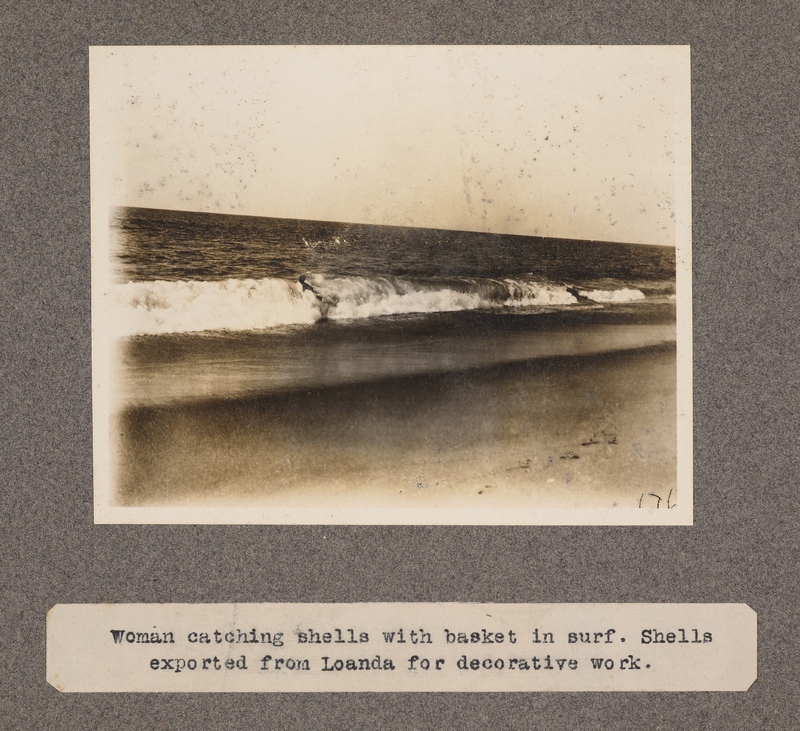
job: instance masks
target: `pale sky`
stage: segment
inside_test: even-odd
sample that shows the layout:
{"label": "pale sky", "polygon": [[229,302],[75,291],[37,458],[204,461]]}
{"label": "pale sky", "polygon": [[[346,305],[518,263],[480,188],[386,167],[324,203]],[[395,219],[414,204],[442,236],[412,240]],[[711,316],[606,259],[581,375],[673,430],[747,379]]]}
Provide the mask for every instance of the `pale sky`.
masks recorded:
{"label": "pale sky", "polygon": [[380,224],[415,226],[670,245],[676,244],[676,217],[688,217],[690,150],[689,52],[687,47],[320,46],[272,47],[106,47],[91,50],[92,195],[108,204]]}

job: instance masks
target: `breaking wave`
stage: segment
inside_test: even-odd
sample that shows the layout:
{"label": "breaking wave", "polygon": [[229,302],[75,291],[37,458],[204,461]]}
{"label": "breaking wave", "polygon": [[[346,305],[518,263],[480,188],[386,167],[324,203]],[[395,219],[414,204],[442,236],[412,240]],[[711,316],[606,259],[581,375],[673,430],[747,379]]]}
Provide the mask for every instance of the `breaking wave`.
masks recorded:
{"label": "breaking wave", "polygon": [[121,310],[122,335],[173,333],[214,330],[255,330],[290,324],[312,323],[321,317],[314,301],[300,295],[300,286],[290,281],[278,279],[246,280],[231,279],[223,281],[159,281],[131,282],[119,286],[115,292],[117,305]]}
{"label": "breaking wave", "polygon": [[624,288],[616,290],[578,290],[581,295],[597,303],[623,303],[632,302],[645,299],[644,293],[637,289]]}
{"label": "breaking wave", "polygon": [[520,279],[447,279],[413,280],[394,277],[365,277],[310,274],[297,281],[275,278],[214,281],[141,281],[118,285],[113,294],[119,313],[117,332],[122,335],[173,333],[220,330],[238,331],[267,329],[283,325],[311,324],[321,319],[360,319],[401,314],[447,312],[466,310],[511,308],[561,307],[578,304],[582,297],[597,303],[632,302],[646,297],[639,289],[576,290],[558,282]]}

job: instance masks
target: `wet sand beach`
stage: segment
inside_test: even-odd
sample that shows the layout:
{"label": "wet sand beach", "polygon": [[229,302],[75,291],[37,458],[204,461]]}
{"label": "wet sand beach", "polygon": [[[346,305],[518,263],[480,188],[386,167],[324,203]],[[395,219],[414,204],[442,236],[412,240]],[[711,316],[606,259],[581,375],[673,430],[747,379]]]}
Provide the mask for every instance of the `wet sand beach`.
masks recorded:
{"label": "wet sand beach", "polygon": [[261,508],[423,508],[438,511],[461,508],[592,508],[635,507],[644,491],[666,496],[676,488],[676,356],[674,342],[661,345],[601,354],[554,357],[491,366],[292,391],[271,395],[123,408],[116,418],[117,505],[130,506],[206,505],[224,507],[256,505]]}

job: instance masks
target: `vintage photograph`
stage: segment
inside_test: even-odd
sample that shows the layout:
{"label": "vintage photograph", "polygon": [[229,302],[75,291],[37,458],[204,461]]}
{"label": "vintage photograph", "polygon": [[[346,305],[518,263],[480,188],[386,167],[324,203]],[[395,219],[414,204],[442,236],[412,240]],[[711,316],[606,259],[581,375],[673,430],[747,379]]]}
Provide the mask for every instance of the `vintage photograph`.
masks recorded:
{"label": "vintage photograph", "polygon": [[690,54],[687,47],[275,46],[271,47],[96,47],[91,50],[91,118],[95,508],[96,522],[439,524],[686,524],[692,521],[691,446]]}

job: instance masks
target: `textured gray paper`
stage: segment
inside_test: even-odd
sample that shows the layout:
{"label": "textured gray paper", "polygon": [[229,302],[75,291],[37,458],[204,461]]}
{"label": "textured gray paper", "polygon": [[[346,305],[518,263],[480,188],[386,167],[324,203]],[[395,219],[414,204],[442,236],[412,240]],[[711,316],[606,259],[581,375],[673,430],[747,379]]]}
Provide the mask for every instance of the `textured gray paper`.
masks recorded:
{"label": "textured gray paper", "polygon": [[[53,3],[36,0],[3,8],[1,73],[2,263],[4,440],[0,446],[3,513],[3,660],[0,724],[10,729],[223,728],[544,729],[555,731],[656,728],[789,729],[800,727],[796,692],[800,655],[796,630],[798,534],[796,512],[797,325],[792,319],[796,285],[796,141],[800,133],[796,104],[797,3],[789,0],[708,3],[662,2],[477,3],[331,2],[310,5],[267,2]],[[92,467],[88,48],[96,45],[265,44],[690,44],[692,53],[695,525],[691,527],[562,527],[98,526],[93,524]],[[759,614],[759,678],[747,693],[385,694],[60,694],[46,682],[46,614],[55,604],[121,602],[597,602],[745,602]]]}

